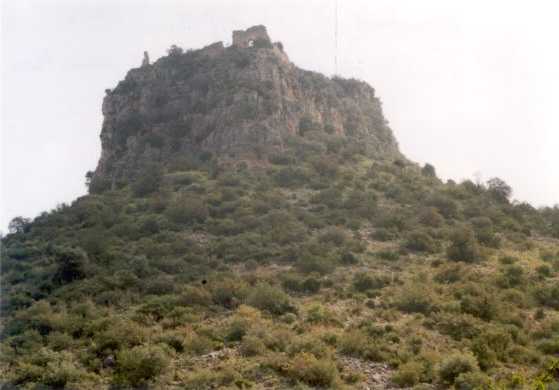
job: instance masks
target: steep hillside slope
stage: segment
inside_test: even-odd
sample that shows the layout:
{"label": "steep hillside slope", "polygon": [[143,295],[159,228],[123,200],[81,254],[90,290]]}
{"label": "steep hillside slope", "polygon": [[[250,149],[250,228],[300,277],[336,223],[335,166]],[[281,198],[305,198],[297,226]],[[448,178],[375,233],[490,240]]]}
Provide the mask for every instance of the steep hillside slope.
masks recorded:
{"label": "steep hillside slope", "polygon": [[556,388],[559,369],[559,208],[535,209],[529,205],[511,201],[511,188],[497,178],[484,183],[441,181],[430,164],[420,167],[401,156],[372,88],[361,82],[329,78],[298,69],[289,63],[279,44],[271,45],[262,26],[234,33],[234,47],[223,48],[220,44],[186,54],[174,46],[168,56],[134,70],[104,99],[103,154],[96,171],[88,174],[90,194],[30,220],[16,217],[1,245],[1,388],[111,389],[122,388],[184,389],[245,388],[467,389]]}

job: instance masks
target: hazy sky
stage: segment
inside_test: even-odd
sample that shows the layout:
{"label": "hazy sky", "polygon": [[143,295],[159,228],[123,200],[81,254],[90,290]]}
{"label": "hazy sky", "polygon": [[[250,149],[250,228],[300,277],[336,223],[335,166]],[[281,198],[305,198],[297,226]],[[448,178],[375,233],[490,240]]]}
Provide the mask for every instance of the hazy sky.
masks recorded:
{"label": "hazy sky", "polygon": [[[414,161],[434,163],[440,176],[460,180],[480,172],[484,179],[499,176],[513,186],[515,199],[530,201],[534,206],[559,204],[559,91],[558,8],[554,1],[521,1],[337,0],[306,1],[230,0],[152,1],[136,0],[2,0],[2,108],[0,229],[5,231],[8,221],[16,215],[32,216],[85,194],[84,173],[95,168],[100,152],[101,104],[105,89],[114,87],[130,68],[139,66],[145,49],[154,61],[172,44],[194,49],[219,40],[230,42],[231,30],[265,23],[273,40],[281,40],[292,61],[302,68],[365,80],[376,89],[384,104],[384,110],[404,153]],[[335,37],[336,7],[338,23],[337,44]]]}

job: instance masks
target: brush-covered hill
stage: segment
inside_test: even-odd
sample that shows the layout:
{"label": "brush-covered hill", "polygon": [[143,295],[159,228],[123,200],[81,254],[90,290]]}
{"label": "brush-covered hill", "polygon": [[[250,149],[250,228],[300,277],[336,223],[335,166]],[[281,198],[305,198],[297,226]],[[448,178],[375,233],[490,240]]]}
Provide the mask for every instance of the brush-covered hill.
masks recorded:
{"label": "brush-covered hill", "polygon": [[152,65],[147,59],[106,96],[103,106],[102,155],[96,171],[87,174],[90,194],[30,220],[16,217],[2,241],[2,311],[0,380],[4,388],[108,389],[125,388],[181,389],[340,388],[375,389],[397,388],[436,389],[519,388],[557,388],[559,337],[559,209],[536,209],[525,203],[511,202],[511,187],[497,178],[485,183],[441,181],[431,165],[419,166],[402,157],[373,89],[363,82],[325,77],[291,65],[280,43],[271,43],[263,26],[234,33],[233,46],[214,45],[184,53],[176,46]]}

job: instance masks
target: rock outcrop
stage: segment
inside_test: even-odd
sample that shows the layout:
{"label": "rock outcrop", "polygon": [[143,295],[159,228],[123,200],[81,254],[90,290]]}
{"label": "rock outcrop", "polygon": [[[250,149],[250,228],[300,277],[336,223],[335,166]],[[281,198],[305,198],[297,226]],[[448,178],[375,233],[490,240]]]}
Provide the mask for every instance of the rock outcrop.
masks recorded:
{"label": "rock outcrop", "polygon": [[209,152],[221,160],[242,158],[265,162],[270,153],[281,151],[290,137],[304,137],[318,133],[352,139],[365,147],[368,154],[381,158],[396,158],[400,156],[397,143],[383,116],[380,101],[375,95],[375,90],[366,83],[351,79],[329,78],[317,73],[300,69],[290,62],[281,43],[271,43],[264,26],[256,26],[244,31],[234,31],[232,45],[226,48],[220,41],[202,49],[185,51],[175,46],[170,49],[168,55],[151,64],[145,58],[141,67],[129,71],[125,79],[112,90],[108,90],[102,108],[104,119],[101,135],[102,154],[93,177],[107,179],[125,179],[146,162],[167,163],[177,157]]}

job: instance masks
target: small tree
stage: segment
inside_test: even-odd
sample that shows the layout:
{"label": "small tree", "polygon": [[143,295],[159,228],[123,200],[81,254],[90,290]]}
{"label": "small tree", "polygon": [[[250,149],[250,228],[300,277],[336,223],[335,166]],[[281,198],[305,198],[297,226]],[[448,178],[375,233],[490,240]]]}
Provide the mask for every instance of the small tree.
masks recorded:
{"label": "small tree", "polygon": [[55,252],[55,261],[57,265],[57,268],[53,277],[54,282],[61,285],[69,283],[75,280],[82,279],[85,275],[85,266],[87,259],[86,253],[82,249],[64,247],[62,248],[57,248]]}
{"label": "small tree", "polygon": [[435,167],[432,165],[428,163],[426,163],[422,169],[422,174],[427,177],[437,177]]}
{"label": "small tree", "polygon": [[487,185],[489,193],[498,201],[508,203],[509,199],[512,194],[512,188],[505,182],[501,179],[496,177],[487,181]]}
{"label": "small tree", "polygon": [[182,48],[174,44],[167,50],[168,55],[172,57],[174,57],[182,55],[184,51]]}
{"label": "small tree", "polygon": [[24,233],[29,231],[30,227],[31,220],[28,218],[26,218],[19,216],[14,218],[9,222],[8,229],[9,233]]}

